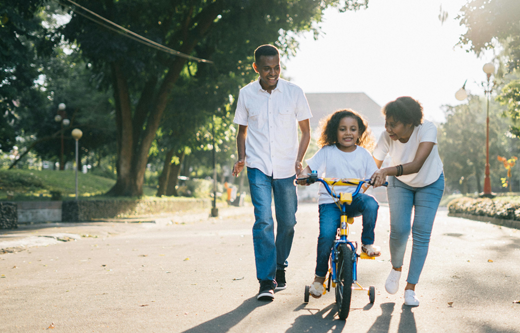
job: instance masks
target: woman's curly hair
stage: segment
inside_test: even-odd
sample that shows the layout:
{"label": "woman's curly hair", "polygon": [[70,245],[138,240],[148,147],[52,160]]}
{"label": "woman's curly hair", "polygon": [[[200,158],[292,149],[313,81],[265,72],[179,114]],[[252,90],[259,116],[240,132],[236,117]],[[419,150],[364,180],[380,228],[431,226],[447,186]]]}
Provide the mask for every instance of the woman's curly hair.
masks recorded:
{"label": "woman's curly hair", "polygon": [[330,115],[326,118],[322,119],[321,123],[322,131],[321,135],[318,141],[318,145],[321,147],[337,144],[338,131],[340,120],[348,116],[357,120],[360,135],[356,143],[357,145],[365,148],[368,150],[372,150],[375,144],[375,140],[366,120],[356,111],[349,109],[342,109],[344,110],[339,110]]}
{"label": "woman's curly hair", "polygon": [[421,104],[416,100],[412,98],[407,96],[403,96],[398,98],[394,101],[389,102],[383,107],[382,112],[386,119],[387,118],[392,117],[394,121],[400,122],[406,125],[409,124],[413,124],[413,126],[418,126],[422,123],[423,117],[423,108]]}

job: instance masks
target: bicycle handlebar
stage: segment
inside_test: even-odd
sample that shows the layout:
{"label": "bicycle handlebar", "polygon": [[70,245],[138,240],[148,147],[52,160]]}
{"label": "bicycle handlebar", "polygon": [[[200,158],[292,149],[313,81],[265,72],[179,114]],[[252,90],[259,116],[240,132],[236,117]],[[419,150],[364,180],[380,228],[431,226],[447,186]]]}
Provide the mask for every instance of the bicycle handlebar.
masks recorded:
{"label": "bicycle handlebar", "polygon": [[[357,186],[354,192],[352,195],[353,197],[358,194],[363,184],[373,185],[370,183],[371,179],[365,179],[347,178],[343,179],[329,178],[319,178],[316,171],[312,171],[311,175],[307,178],[300,178],[296,179],[296,183],[300,182],[305,181],[305,183],[310,185],[316,182],[321,182],[324,186],[328,193],[333,197],[339,199],[339,195],[332,192],[330,186],[336,186],[334,185],[343,186]],[[386,182],[381,186],[388,186],[388,182]]]}

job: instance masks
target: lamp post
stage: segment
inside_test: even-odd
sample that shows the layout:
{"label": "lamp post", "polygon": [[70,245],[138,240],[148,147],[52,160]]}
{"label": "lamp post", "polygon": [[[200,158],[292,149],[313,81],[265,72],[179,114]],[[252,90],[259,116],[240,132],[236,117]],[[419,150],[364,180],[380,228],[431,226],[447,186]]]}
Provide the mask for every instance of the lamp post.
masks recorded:
{"label": "lamp post", "polygon": [[78,200],[78,164],[78,142],[82,135],[83,134],[81,130],[76,128],[72,131],[72,135],[75,140],[76,140],[75,147],[75,159],[76,163],[75,172],[75,190],[76,200]]}
{"label": "lamp post", "polygon": [[[487,99],[486,127],[486,157],[485,172],[484,187],[483,192],[480,196],[484,197],[493,198],[494,196],[492,192],[491,186],[490,175],[489,152],[489,112],[490,96],[495,84],[490,82],[491,77],[495,71],[495,67],[493,63],[487,63],[483,66],[483,70],[487,77],[487,83],[481,83],[485,88],[485,92]],[[467,98],[467,93],[465,89],[465,82],[463,87],[456,92],[455,96],[457,100],[461,101]]]}
{"label": "lamp post", "polygon": [[212,122],[213,120],[212,129],[212,135],[213,153],[212,151],[213,159],[213,169],[214,173],[213,174],[214,182],[213,201],[213,205],[211,211],[211,216],[213,217],[217,217],[218,215],[218,208],[216,207],[217,187],[217,182],[216,161],[216,157],[215,136],[215,119],[213,115],[212,117]]}
{"label": "lamp post", "polygon": [[58,110],[56,115],[54,119],[55,119],[56,122],[60,122],[61,130],[61,144],[60,159],[60,163],[59,170],[64,170],[63,156],[64,154],[64,135],[63,126],[67,126],[70,124],[70,120],[67,117],[66,109],[66,105],[64,103],[60,103],[58,107]]}

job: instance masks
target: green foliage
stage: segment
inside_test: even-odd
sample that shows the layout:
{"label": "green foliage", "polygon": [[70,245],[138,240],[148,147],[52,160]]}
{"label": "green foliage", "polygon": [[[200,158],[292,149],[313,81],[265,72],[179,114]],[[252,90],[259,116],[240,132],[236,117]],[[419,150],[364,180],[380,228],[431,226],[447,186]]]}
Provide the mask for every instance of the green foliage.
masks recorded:
{"label": "green foliage", "polygon": [[[41,197],[50,199],[51,191],[56,191],[61,192],[64,199],[75,196],[75,171],[61,171],[41,170],[43,171],[14,169],[12,170],[0,170],[0,199],[6,199],[6,191],[15,192],[15,200],[41,200]],[[89,174],[78,173],[79,194],[82,196],[89,196],[98,195],[104,193],[114,184],[114,180],[109,179]]]}
{"label": "green foliage", "polygon": [[53,46],[58,42],[58,38],[53,32],[42,25],[42,20],[38,15],[41,11],[42,6],[47,0],[3,0],[0,9],[0,150],[7,152],[13,147],[17,133],[15,128],[17,120],[17,108],[24,103],[27,98],[32,99],[37,93],[34,89],[34,82],[38,77],[38,57],[44,57],[50,54]]}
{"label": "green foliage", "polygon": [[[458,190],[462,193],[482,192],[482,187],[485,167],[486,131],[486,102],[477,96],[471,95],[468,99],[468,103],[456,106],[446,106],[446,122],[439,127],[438,136],[439,153],[444,164],[445,180],[448,193]],[[490,158],[489,156],[491,183],[494,191],[502,191],[500,178],[503,173],[502,164],[497,160],[497,156],[507,156],[516,155],[518,150],[516,140],[506,135],[509,125],[509,121],[501,117],[496,103],[490,102],[490,131],[489,135],[490,141]]]}
{"label": "green foliage", "polygon": [[506,110],[504,113],[510,117],[514,125],[512,125],[510,129],[510,133],[520,139],[520,80],[513,80],[505,85],[502,89],[500,95],[495,99],[502,105],[506,106]]}

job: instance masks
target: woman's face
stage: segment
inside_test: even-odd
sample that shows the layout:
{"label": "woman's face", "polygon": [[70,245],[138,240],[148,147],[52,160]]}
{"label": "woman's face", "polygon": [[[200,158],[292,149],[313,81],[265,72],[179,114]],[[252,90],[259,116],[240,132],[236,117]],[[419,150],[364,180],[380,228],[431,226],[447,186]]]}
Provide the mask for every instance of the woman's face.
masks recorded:
{"label": "woman's face", "polygon": [[339,123],[337,134],[337,147],[341,150],[345,152],[353,152],[356,148],[356,143],[358,140],[360,135],[359,130],[358,123],[356,119],[351,117],[343,117]]}
{"label": "woman's face", "polygon": [[406,125],[399,121],[395,121],[391,116],[386,118],[385,128],[389,135],[391,139],[395,141],[398,140],[403,143],[407,142],[413,132],[413,124],[406,124]]}

